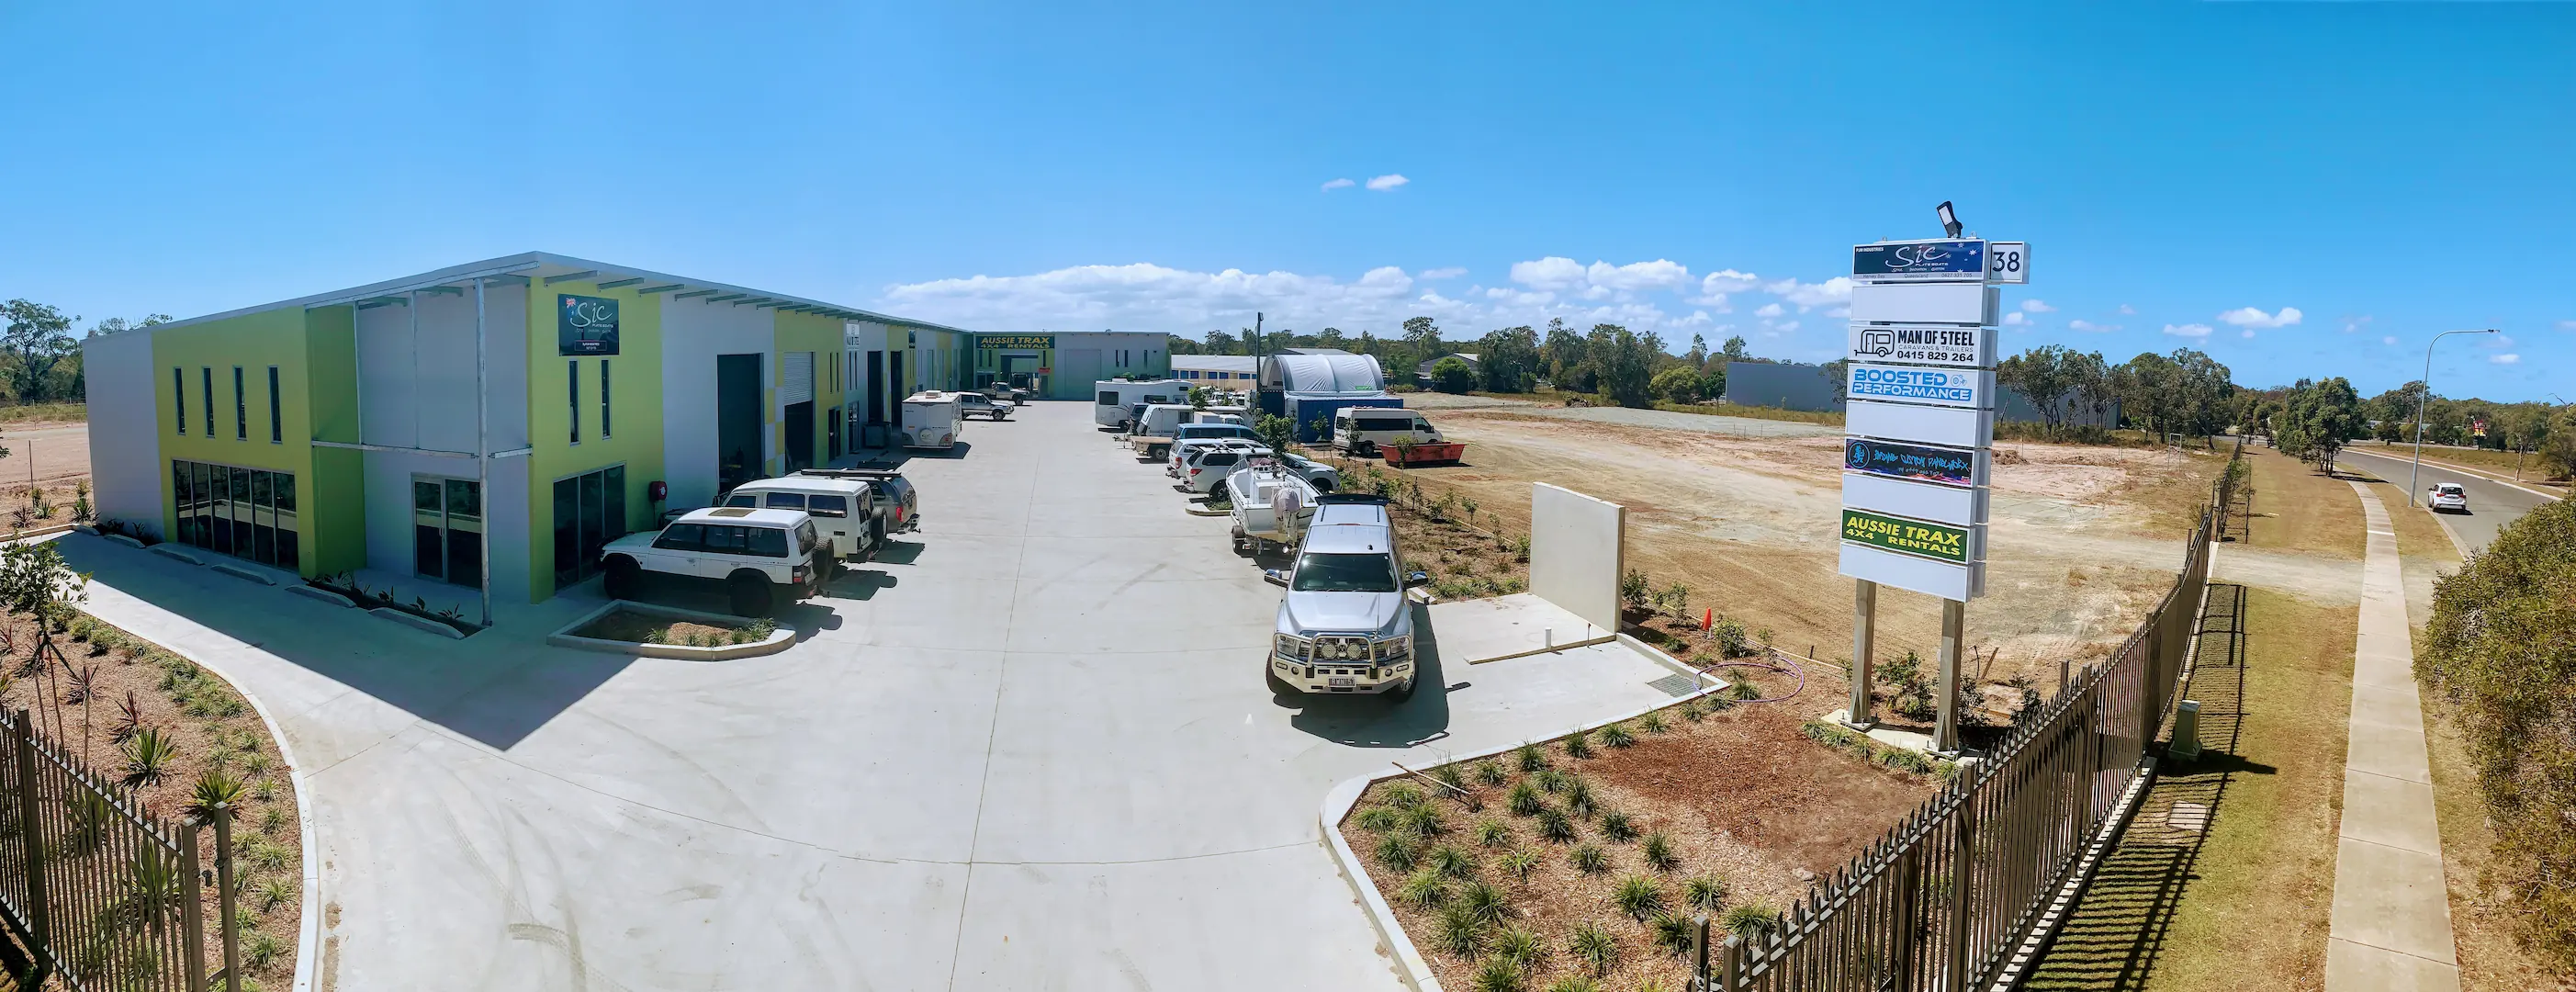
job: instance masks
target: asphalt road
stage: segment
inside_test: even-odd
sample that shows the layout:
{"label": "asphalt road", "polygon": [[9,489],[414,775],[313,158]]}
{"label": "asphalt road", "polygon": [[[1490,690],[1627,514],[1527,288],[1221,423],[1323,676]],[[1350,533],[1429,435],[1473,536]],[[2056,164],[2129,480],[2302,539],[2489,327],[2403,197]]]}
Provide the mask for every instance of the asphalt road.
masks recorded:
{"label": "asphalt road", "polygon": [[[2439,483],[2452,482],[2462,484],[2468,493],[2470,513],[2438,513],[2437,518],[2471,551],[2483,549],[2505,527],[2528,511],[2555,500],[2528,490],[2458,470],[2438,466],[2428,461],[2421,467],[2417,503],[2422,501],[2420,491]],[[2337,457],[2404,488],[2411,462],[2408,458],[2347,447]],[[2391,512],[2421,512],[2398,504],[2390,504]]]}

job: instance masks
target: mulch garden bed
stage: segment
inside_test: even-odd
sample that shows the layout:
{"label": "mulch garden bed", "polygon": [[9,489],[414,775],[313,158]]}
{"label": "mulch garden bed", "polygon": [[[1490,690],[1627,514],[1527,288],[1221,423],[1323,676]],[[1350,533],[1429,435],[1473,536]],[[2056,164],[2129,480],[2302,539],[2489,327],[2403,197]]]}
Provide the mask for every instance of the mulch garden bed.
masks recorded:
{"label": "mulch garden bed", "polygon": [[735,624],[683,620],[652,613],[621,609],[612,612],[573,632],[573,636],[606,640],[683,646],[714,647],[762,641],[776,631],[774,621],[750,620]]}
{"label": "mulch garden bed", "polygon": [[[175,830],[202,775],[216,769],[242,784],[232,808],[240,940],[247,990],[262,981],[286,984],[294,974],[301,906],[302,849],[296,797],[279,747],[242,695],[212,672],[86,615],[74,615],[53,637],[71,671],[48,652],[44,665],[29,664],[38,633],[33,618],[12,615],[0,621],[6,639],[0,643],[0,707],[29,710],[37,733],[103,780],[128,782],[132,801]],[[202,900],[209,970],[221,966],[220,911],[214,886],[207,886]],[[134,759],[147,730],[170,749],[147,777]],[[215,864],[215,833],[210,824],[199,831],[200,864],[211,872]],[[76,672],[86,673],[88,689],[83,695]]]}
{"label": "mulch garden bed", "polygon": [[1764,671],[1720,695],[1687,701],[1633,721],[1372,784],[1340,827],[1444,988],[1545,990],[1564,980],[1591,980],[1608,989],[1683,989],[1693,913],[1739,931],[1762,927],[1935,792],[1940,775],[1897,768],[1803,731],[1810,706],[1734,700],[1788,694],[1794,676]]}

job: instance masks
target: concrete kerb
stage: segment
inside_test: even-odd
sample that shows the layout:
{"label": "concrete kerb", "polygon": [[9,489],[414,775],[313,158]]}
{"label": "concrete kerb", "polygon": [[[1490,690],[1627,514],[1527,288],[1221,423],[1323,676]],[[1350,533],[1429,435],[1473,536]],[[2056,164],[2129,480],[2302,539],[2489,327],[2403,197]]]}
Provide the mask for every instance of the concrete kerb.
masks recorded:
{"label": "concrete kerb", "polygon": [[392,607],[376,607],[365,611],[374,616],[434,635],[461,641],[467,634],[443,622],[422,618]]}
{"label": "concrete kerb", "polygon": [[139,550],[144,550],[147,546],[137,539],[123,534],[108,534],[103,536],[108,540]]}
{"label": "concrete kerb", "polygon": [[[1339,872],[1355,891],[1405,985],[1420,992],[1439,992],[1443,988],[1374,885],[1368,882],[1368,872],[1338,827],[1370,785],[1390,778],[1409,777],[1412,773],[1391,763],[1386,769],[1344,780],[1329,790],[1321,806],[1319,822]],[[1546,740],[1621,722],[1707,696],[1726,688],[1723,682],[1593,723],[1574,726]],[[1703,674],[1627,634],[1618,634],[1615,639],[1659,664],[1698,679]],[[1447,758],[1439,764],[1453,764],[1499,756],[1517,750],[1525,741]]]}
{"label": "concrete kerb", "polygon": [[346,596],[333,591],[300,583],[283,586],[285,592],[332,605],[347,608],[355,608],[355,602]]}
{"label": "concrete kerb", "polygon": [[720,661],[774,654],[785,650],[794,643],[798,631],[781,624],[765,639],[747,643],[707,647],[648,643],[576,636],[572,633],[621,610],[686,621],[732,625],[741,623],[743,618],[699,611],[615,599],[561,627],[547,637],[548,645],[607,653],[692,661]]}

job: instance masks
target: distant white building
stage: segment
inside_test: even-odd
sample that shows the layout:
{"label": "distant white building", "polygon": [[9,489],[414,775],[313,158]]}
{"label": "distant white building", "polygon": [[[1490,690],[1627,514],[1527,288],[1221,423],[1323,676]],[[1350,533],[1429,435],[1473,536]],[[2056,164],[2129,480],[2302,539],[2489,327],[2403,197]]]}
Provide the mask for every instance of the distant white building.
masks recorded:
{"label": "distant white building", "polygon": [[1230,383],[1249,383],[1255,378],[1257,361],[1253,356],[1230,355],[1175,355],[1170,356],[1171,371],[1174,377],[1192,381],[1215,380]]}

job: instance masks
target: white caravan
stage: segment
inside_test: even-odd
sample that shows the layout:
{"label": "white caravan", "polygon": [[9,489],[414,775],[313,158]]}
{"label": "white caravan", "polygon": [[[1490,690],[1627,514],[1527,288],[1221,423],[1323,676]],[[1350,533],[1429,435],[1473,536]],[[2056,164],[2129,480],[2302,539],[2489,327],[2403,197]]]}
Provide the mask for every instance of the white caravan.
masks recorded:
{"label": "white caravan", "polygon": [[906,448],[941,450],[951,448],[962,435],[964,423],[962,405],[956,392],[923,391],[909,396],[901,404],[899,430]]}
{"label": "white caravan", "polygon": [[1108,380],[1095,382],[1095,421],[1099,426],[1126,429],[1132,416],[1132,408],[1138,404],[1162,404],[1187,403],[1190,384],[1184,380],[1172,379],[1157,381]]}

